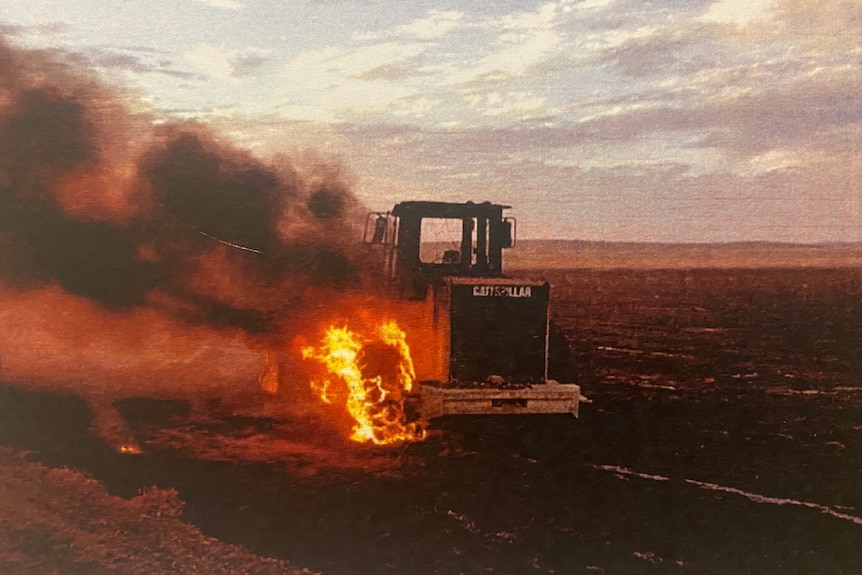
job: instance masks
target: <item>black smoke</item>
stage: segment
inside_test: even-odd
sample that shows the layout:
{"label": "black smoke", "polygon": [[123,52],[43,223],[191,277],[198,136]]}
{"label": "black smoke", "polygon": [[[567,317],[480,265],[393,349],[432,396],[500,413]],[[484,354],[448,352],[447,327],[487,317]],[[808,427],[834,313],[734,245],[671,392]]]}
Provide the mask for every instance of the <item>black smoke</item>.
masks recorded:
{"label": "black smoke", "polygon": [[152,282],[152,274],[147,265],[136,258],[137,250],[131,230],[105,221],[80,221],[68,216],[52,193],[52,188],[60,178],[77,167],[98,158],[94,128],[87,118],[85,104],[74,97],[64,95],[56,86],[26,89],[17,94],[0,116],[0,246],[6,247],[0,274],[14,285],[40,285],[54,281],[69,292],[96,300],[110,307],[123,307],[140,304]]}
{"label": "black smoke", "polygon": [[65,97],[57,90],[50,87],[26,90],[17,95],[10,108],[0,119],[0,172],[12,190],[34,192],[30,187],[40,183],[44,185],[82,163],[95,158],[96,154],[93,138],[93,127],[87,120],[83,103],[72,97]]}
{"label": "black smoke", "polygon": [[281,207],[280,203],[296,196],[296,190],[281,183],[275,172],[248,158],[235,159],[216,149],[208,149],[201,137],[192,133],[180,132],[163,147],[153,150],[142,166],[142,173],[153,189],[155,202],[160,213],[155,216],[172,224],[201,232],[228,242],[264,252],[275,250],[277,242],[273,232]]}
{"label": "black smoke", "polygon": [[[326,175],[316,179],[290,166],[266,164],[198,124],[144,122],[147,129],[141,134],[141,117],[125,113],[121,96],[98,81],[92,71],[78,69],[64,55],[15,49],[0,40],[0,282],[22,290],[56,283],[66,291],[116,311],[159,302],[184,320],[262,332],[283,321],[287,305],[302,306],[301,293],[309,288],[347,289],[356,286],[363,274],[361,260],[355,257],[356,201],[345,183]],[[120,165],[125,175],[114,190],[110,174]]]}

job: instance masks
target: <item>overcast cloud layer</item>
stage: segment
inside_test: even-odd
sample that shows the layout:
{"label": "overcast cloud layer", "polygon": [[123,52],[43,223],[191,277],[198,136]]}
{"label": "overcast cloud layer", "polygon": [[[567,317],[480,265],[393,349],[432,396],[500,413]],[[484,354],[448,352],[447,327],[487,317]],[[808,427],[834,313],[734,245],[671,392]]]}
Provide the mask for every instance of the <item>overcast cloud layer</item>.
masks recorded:
{"label": "overcast cloud layer", "polygon": [[144,0],[120,3],[108,0],[38,0],[26,3],[0,0],[0,35],[19,47],[61,50],[128,90],[133,105],[170,118],[200,118],[215,125],[244,146],[263,155],[312,149],[341,159],[357,177],[357,194],[372,208],[385,209],[402,199],[487,200],[515,205],[521,236],[640,241],[862,241],[862,4],[854,0],[593,0],[548,2],[436,2],[225,0]]}

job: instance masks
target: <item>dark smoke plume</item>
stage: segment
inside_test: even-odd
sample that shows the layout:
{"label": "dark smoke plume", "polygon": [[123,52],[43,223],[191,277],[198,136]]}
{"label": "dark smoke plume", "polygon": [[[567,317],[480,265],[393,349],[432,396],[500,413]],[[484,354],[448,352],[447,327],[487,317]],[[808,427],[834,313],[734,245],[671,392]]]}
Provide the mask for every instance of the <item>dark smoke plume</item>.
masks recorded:
{"label": "dark smoke plume", "polygon": [[142,173],[153,189],[154,201],[158,211],[155,217],[172,224],[207,233],[222,240],[265,252],[275,250],[277,243],[273,228],[281,208],[280,202],[296,197],[296,190],[281,183],[276,173],[250,158],[232,157],[210,145],[194,133],[178,132],[163,147],[155,148],[143,162]]}
{"label": "dark smoke plume", "polygon": [[356,286],[363,276],[361,258],[355,257],[358,203],[336,170],[322,170],[311,177],[287,163],[268,165],[220,139],[204,126],[186,122],[157,127],[143,115],[126,112],[120,95],[101,84],[91,71],[77,69],[65,55],[20,50],[0,41],[0,282],[19,291],[53,285],[115,311],[152,305],[186,321],[241,328],[249,332],[264,332],[283,322],[291,309],[300,307],[307,289],[343,289]]}

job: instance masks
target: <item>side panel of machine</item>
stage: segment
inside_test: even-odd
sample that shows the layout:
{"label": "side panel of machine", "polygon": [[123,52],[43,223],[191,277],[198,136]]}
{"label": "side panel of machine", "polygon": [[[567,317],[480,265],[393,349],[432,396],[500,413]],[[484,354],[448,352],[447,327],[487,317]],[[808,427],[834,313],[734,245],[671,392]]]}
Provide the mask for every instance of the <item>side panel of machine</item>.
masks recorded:
{"label": "side panel of machine", "polygon": [[541,383],[545,381],[547,362],[547,334],[549,287],[547,283],[519,283],[497,280],[474,280],[453,282],[450,287],[450,376],[454,381],[485,382],[496,376],[506,383],[517,384]]}

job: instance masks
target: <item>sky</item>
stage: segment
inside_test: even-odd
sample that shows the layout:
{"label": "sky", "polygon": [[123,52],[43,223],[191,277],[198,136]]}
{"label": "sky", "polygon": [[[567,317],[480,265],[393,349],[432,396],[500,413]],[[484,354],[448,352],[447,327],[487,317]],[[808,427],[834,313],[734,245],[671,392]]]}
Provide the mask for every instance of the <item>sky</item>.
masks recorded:
{"label": "sky", "polygon": [[862,4],[855,0],[597,0],[538,2],[331,0],[30,0],[0,0],[0,36],[15,47],[67,51],[111,84],[121,87],[131,109],[149,111],[156,122],[199,119],[261,157],[310,155],[340,162],[352,176],[356,195],[372,210],[385,210],[401,200],[490,201],[513,206],[519,238],[563,238],[608,241],[687,242],[760,241],[801,242],[862,241]]}

